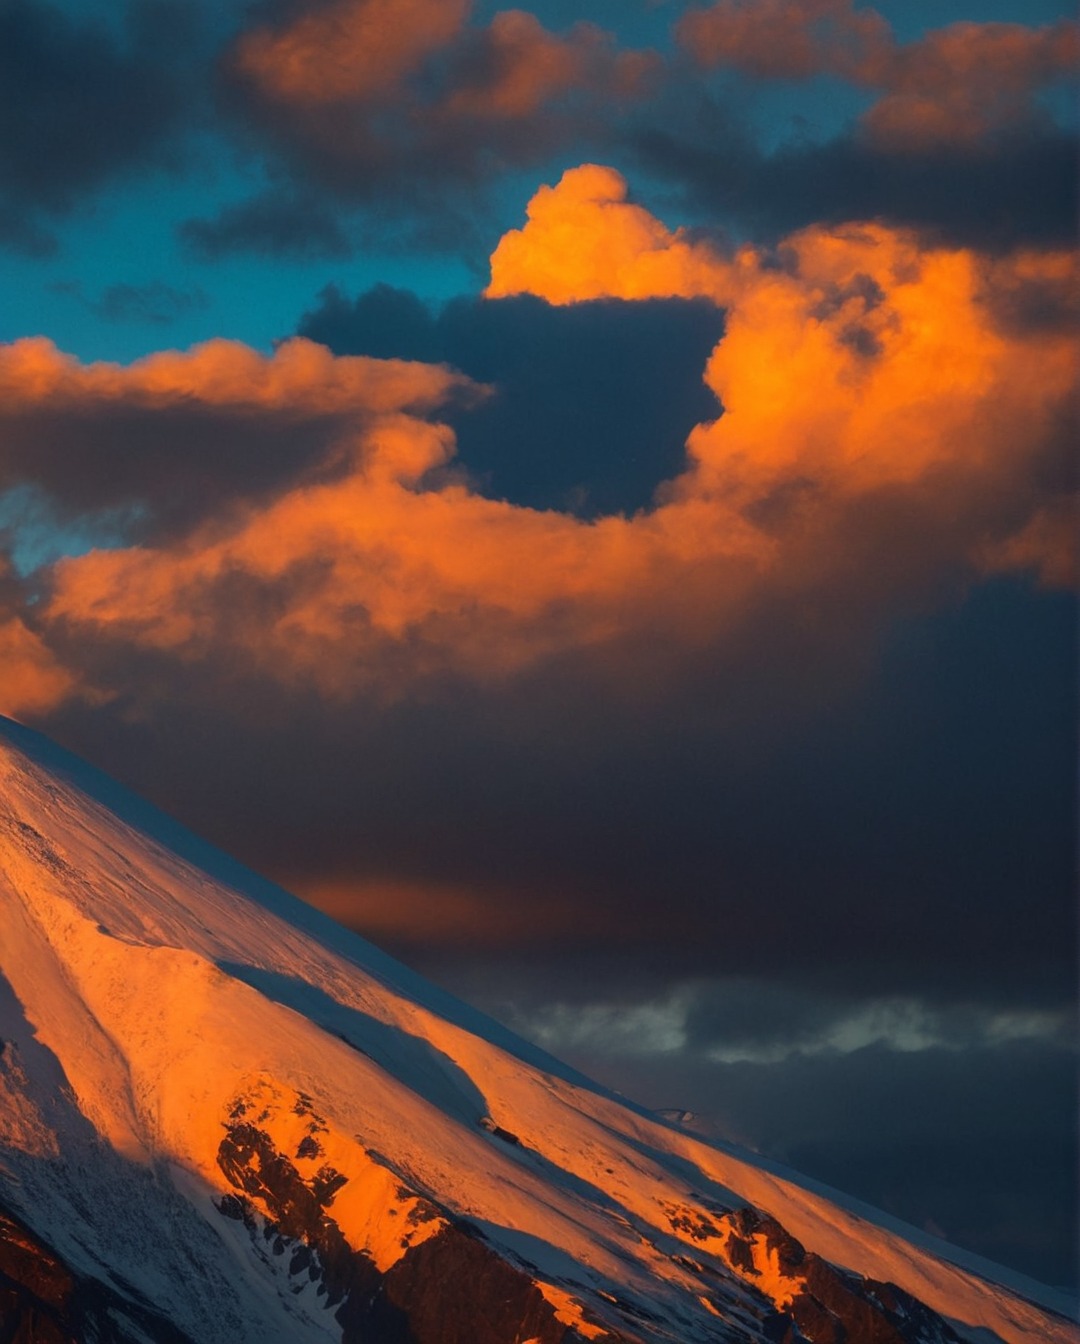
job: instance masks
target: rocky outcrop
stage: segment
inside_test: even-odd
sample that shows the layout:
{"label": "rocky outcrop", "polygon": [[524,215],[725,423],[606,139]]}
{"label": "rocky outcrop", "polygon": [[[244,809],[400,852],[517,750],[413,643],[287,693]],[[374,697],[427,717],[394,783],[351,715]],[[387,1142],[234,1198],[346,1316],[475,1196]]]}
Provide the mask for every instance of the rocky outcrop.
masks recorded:
{"label": "rocky outcrop", "polygon": [[0,1341],[4,1344],[76,1344],[76,1299],[77,1282],[57,1256],[19,1222],[0,1212]]}
{"label": "rocky outcrop", "polygon": [[[519,1344],[585,1344],[580,1334],[561,1322],[526,1268],[512,1263],[488,1244],[481,1230],[420,1198],[402,1185],[398,1192],[410,1205],[409,1219],[439,1219],[442,1225],[434,1235],[416,1245],[406,1245],[399,1260],[381,1272],[369,1254],[349,1246],[330,1210],[345,1178],[326,1165],[306,1180],[290,1158],[277,1150],[270,1134],[240,1117],[228,1125],[218,1153],[219,1167],[239,1194],[223,1198],[218,1207],[225,1216],[243,1220],[253,1238],[262,1236],[276,1254],[289,1256],[289,1272],[317,1282],[342,1329],[342,1344]],[[618,1335],[605,1334],[606,1344],[621,1344]]]}
{"label": "rocky outcrop", "polygon": [[783,1299],[777,1307],[787,1324],[779,1339],[781,1344],[907,1344],[960,1344],[959,1338],[947,1321],[894,1284],[878,1282],[845,1272],[804,1247],[774,1219],[750,1207],[743,1207],[718,1219],[722,1234],[726,1234],[726,1257],[730,1265],[747,1283],[758,1283],[768,1296],[771,1283],[783,1285]]}

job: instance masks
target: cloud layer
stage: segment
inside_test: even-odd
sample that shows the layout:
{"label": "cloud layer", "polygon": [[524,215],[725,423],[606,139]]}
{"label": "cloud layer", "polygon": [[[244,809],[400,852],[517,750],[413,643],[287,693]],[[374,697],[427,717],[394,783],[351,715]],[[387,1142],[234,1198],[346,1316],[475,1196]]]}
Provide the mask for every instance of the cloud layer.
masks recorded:
{"label": "cloud layer", "polygon": [[[725,310],[725,332],[704,370],[717,413],[689,433],[685,466],[641,513],[585,519],[486,497],[444,470],[455,454],[452,431],[425,416],[450,397],[477,389],[439,367],[334,355],[301,339],[282,346],[271,361],[222,341],[186,355],[157,355],[129,368],[76,365],[42,342],[19,342],[2,352],[10,485],[28,481],[62,504],[141,504],[160,520],[198,523],[168,545],[149,532],[142,544],[60,561],[43,616],[92,638],[123,639],[188,660],[221,657],[346,698],[375,688],[391,697],[446,672],[490,683],[563,653],[658,641],[673,658],[732,636],[771,601],[845,593],[854,627],[879,601],[915,597],[928,584],[1015,570],[1066,583],[1072,562],[1069,438],[1076,347],[1062,325],[1017,317],[1072,272],[1067,256],[1029,253],[994,263],[964,250],[922,249],[914,238],[874,224],[802,231],[773,252],[726,252],[672,231],[629,200],[618,173],[589,165],[537,193],[526,228],[506,235],[494,252],[488,296],[529,293],[556,304],[587,299],[704,298]],[[210,480],[222,501],[243,494],[249,507],[204,510]],[[922,545],[896,549],[897,534],[919,532]],[[162,439],[148,456],[149,416]],[[102,447],[116,465],[102,472]]]}

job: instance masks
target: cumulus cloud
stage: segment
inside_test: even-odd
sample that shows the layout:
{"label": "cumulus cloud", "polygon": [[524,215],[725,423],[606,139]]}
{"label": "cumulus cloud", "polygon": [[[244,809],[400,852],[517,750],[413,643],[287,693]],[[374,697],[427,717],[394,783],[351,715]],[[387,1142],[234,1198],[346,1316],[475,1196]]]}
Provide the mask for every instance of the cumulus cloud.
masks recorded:
{"label": "cumulus cloud", "polygon": [[[1013,276],[1062,275],[1063,258],[1033,255],[990,263],[965,250],[923,250],[913,237],[871,224],[802,231],[773,253],[745,247],[730,255],[665,226],[626,198],[625,182],[610,169],[588,166],[537,193],[525,228],[506,235],[493,254],[490,295],[529,293],[557,304],[593,298],[699,297],[726,308],[726,327],[704,370],[718,413],[691,430],[685,467],[640,514],[583,518],[490,499],[454,477],[433,477],[455,454],[454,434],[425,416],[469,382],[439,367],[338,356],[299,338],[268,359],[225,341],[131,366],[79,365],[41,341],[22,341],[0,352],[6,414],[16,427],[8,454],[9,483],[26,480],[62,498],[81,472],[84,507],[91,478],[124,482],[98,491],[99,506],[165,489],[192,490],[208,478],[251,495],[252,439],[223,454],[228,429],[272,418],[289,430],[262,468],[263,503],[236,512],[210,510],[173,543],[106,550],[57,562],[47,611],[51,620],[194,659],[231,647],[238,658],[346,697],[374,687],[399,695],[411,680],[452,671],[488,682],[569,650],[598,649],[662,631],[669,651],[706,647],[763,601],[831,588],[872,606],[887,591],[916,592],[939,571],[972,577],[1015,565],[1053,580],[1070,568],[1071,540],[1045,521],[1071,497],[1067,434],[1075,377],[1074,340],[1063,328],[1002,324],[982,299]],[[109,442],[120,471],[100,477],[101,447],[83,428],[117,411],[189,424],[194,406],[209,432],[168,456]],[[921,550],[892,550],[889,534],[900,522],[926,537]],[[67,427],[42,454],[40,416]]]}
{"label": "cumulus cloud", "polygon": [[[567,172],[559,186],[536,193],[526,228],[507,234],[493,253],[490,295],[533,292],[556,304],[603,296],[705,295],[727,308],[727,329],[705,372],[725,415],[694,430],[687,443],[691,467],[670,489],[671,504],[705,498],[736,502],[769,533],[768,519],[789,519],[825,495],[848,498],[883,488],[911,489],[928,482],[951,493],[949,480],[969,473],[985,487],[1000,471],[1011,476],[1014,437],[997,439],[1001,411],[1012,401],[1014,432],[1038,448],[1020,469],[1023,475],[1045,454],[1061,468],[1075,385],[1071,339],[1015,344],[1016,330],[999,323],[981,300],[984,292],[1007,292],[1038,274],[1060,280],[1075,264],[1069,255],[1027,254],[992,263],[965,249],[922,249],[914,237],[873,225],[809,229],[788,239],[772,256],[747,247],[728,257],[678,231],[672,233],[628,199],[624,180],[611,170],[588,167]],[[560,272],[558,257],[572,256],[568,275]],[[1056,548],[1047,565],[1064,564]]]}

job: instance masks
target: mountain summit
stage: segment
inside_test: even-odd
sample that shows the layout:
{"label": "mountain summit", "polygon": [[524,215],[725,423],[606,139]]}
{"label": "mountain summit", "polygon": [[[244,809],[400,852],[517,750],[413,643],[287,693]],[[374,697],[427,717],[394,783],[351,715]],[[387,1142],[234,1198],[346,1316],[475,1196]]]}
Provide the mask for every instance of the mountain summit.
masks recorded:
{"label": "mountain summit", "polygon": [[0,1340],[47,1344],[583,1344],[706,1344],[711,1341],[906,1344],[1080,1343],[1065,1297],[948,1246],[747,1152],[704,1140],[592,1083],[217,851],[34,733],[3,719],[0,723]]}

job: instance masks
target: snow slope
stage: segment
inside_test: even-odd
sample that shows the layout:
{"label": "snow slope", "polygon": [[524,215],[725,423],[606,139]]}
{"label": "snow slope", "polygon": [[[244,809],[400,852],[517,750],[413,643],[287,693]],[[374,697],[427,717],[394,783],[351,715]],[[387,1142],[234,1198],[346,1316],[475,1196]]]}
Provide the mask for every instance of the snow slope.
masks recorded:
{"label": "snow slope", "polygon": [[198,1344],[348,1340],[483,1341],[696,1341],[798,1337],[836,1340],[839,1319],[849,1339],[1028,1341],[1080,1344],[1071,1301],[738,1149],[709,1143],[595,1085],[209,846],[31,731],[0,719],[0,1203],[81,1281],[108,1289],[108,1320],[118,1339],[165,1339],[165,1325]]}

